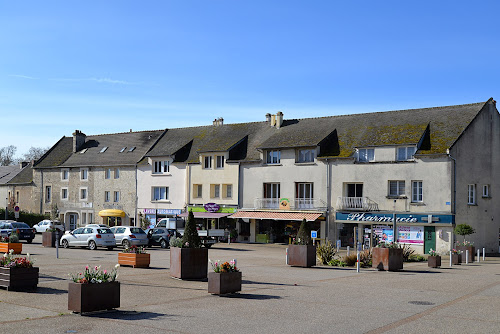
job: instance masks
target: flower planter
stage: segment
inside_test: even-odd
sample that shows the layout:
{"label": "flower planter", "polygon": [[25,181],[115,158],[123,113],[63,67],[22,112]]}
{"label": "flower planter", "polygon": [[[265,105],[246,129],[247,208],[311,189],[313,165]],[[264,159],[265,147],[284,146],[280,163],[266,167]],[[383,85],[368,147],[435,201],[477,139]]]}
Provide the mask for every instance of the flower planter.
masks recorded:
{"label": "flower planter", "polygon": [[376,268],[380,270],[391,271],[397,271],[403,269],[403,249],[399,248],[388,248],[374,247],[372,250],[372,268]]}
{"label": "flower planter", "polygon": [[428,259],[428,267],[435,268],[437,268],[441,266],[441,256],[429,256]]}
{"label": "flower planter", "polygon": [[316,265],[316,246],[302,245],[288,245],[288,265],[292,266],[307,267],[311,267]]}
{"label": "flower planter", "polygon": [[56,240],[60,239],[61,238],[61,234],[59,234],[59,238],[56,238],[56,232],[42,232],[42,246],[45,247],[55,247],[56,245]]}
{"label": "flower planter", "polygon": [[452,265],[460,265],[462,261],[462,255],[460,254],[453,254],[451,255]]}
{"label": "flower planter", "polygon": [[235,293],[236,292],[241,291],[242,281],[242,272],[231,272],[221,273],[209,272],[208,275],[208,293],[220,295],[221,294]]}
{"label": "flower planter", "polygon": [[27,268],[14,267],[8,268],[4,267],[0,267],[0,286],[8,289],[6,290],[27,289],[36,289],[38,283],[39,277],[39,267]]}
{"label": "flower planter", "polygon": [[111,282],[96,284],[86,284],[71,282],[69,282],[68,291],[68,310],[79,313],[103,310],[108,310],[120,307],[120,283],[116,281],[115,282]]}
{"label": "flower planter", "polygon": [[118,253],[118,263],[121,265],[131,266],[135,268],[148,268],[150,263],[150,254],[148,253]]}
{"label": "flower planter", "polygon": [[461,255],[462,255],[461,260],[462,264],[466,262],[466,250],[470,251],[469,252],[468,256],[469,256],[468,262],[471,263],[474,261],[475,255],[475,247],[473,246],[457,246],[456,249],[463,252]]}
{"label": "flower planter", "polygon": [[9,253],[9,252],[12,248],[14,254],[21,254],[22,250],[22,243],[0,243],[0,253]]}
{"label": "flower planter", "polygon": [[208,248],[186,248],[170,247],[170,273],[172,277],[183,279],[207,279],[208,261]]}

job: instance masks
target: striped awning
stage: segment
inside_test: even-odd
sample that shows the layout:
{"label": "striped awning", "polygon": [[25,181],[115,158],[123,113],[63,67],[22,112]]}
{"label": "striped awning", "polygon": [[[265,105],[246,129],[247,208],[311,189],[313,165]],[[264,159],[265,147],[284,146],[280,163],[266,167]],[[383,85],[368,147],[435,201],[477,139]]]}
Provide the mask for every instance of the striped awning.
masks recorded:
{"label": "striped awning", "polygon": [[259,211],[239,211],[228,217],[229,218],[237,218],[260,219],[283,220],[289,220],[302,221],[304,218],[307,221],[314,221],[318,219],[323,213],[314,213],[292,212],[281,212]]}

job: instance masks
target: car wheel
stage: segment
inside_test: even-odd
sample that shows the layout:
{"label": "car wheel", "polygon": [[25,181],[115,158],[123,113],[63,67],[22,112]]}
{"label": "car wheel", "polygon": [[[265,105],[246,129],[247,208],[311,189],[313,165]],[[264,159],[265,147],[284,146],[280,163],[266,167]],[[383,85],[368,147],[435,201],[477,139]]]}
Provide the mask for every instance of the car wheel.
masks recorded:
{"label": "car wheel", "polygon": [[26,240],[28,244],[31,244],[33,240],[34,239],[28,239]]}
{"label": "car wheel", "polygon": [[62,246],[65,248],[69,248],[69,244],[67,240],[63,240],[62,242]]}
{"label": "car wheel", "polygon": [[130,248],[130,241],[125,239],[125,240],[122,241],[122,244],[124,248]]}
{"label": "car wheel", "polygon": [[115,248],[113,247],[107,247],[108,250],[111,251]]}
{"label": "car wheel", "polygon": [[89,240],[88,247],[91,250],[95,250],[97,247],[95,241],[91,240],[90,242]]}
{"label": "car wheel", "polygon": [[167,248],[167,244],[168,245],[165,239],[161,239],[160,244],[161,248]]}

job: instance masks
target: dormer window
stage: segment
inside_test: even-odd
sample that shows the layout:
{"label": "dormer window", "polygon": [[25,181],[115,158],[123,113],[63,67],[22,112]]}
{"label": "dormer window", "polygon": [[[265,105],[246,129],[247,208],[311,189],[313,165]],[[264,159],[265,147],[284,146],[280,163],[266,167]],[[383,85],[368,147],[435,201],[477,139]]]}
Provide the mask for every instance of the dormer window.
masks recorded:
{"label": "dormer window", "polygon": [[169,161],[154,161],[153,164],[153,174],[160,174],[169,173],[169,169],[170,163]]}
{"label": "dormer window", "polygon": [[315,150],[311,149],[302,149],[297,151],[297,158],[296,162],[299,163],[314,162],[315,154]]}
{"label": "dormer window", "polygon": [[280,152],[281,151],[277,150],[266,151],[266,163],[269,164],[280,164]]}
{"label": "dormer window", "polygon": [[408,146],[410,147],[398,147],[397,152],[397,161],[405,161],[412,160],[414,159],[414,155],[416,151],[416,147],[412,146]]}
{"label": "dormer window", "polygon": [[212,156],[205,156],[204,159],[204,169],[211,169],[212,167]]}
{"label": "dormer window", "polygon": [[106,146],[102,148],[99,153],[103,153],[109,148]]}
{"label": "dormer window", "polygon": [[358,149],[358,161],[361,162],[369,162],[374,161],[374,149],[372,148],[370,149]]}
{"label": "dormer window", "polygon": [[216,168],[219,169],[223,169],[224,167],[224,156],[216,156]]}

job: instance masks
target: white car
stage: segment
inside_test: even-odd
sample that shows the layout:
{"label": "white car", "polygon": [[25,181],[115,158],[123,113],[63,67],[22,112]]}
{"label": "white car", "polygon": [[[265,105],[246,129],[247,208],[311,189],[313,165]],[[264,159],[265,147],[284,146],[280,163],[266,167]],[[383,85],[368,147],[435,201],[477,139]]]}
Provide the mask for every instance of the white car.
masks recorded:
{"label": "white car", "polygon": [[124,248],[128,248],[132,245],[139,246],[147,246],[149,241],[149,240],[146,234],[142,229],[138,227],[124,226],[116,226],[109,229],[114,233],[117,246],[121,244]]}
{"label": "white car", "polygon": [[54,222],[50,220],[43,220],[38,223],[34,225],[33,226],[33,227],[36,231],[36,233],[40,233],[45,232],[50,228],[55,228],[62,232],[63,230],[64,232],[64,226],[58,222]]}
{"label": "white car", "polygon": [[112,250],[116,245],[115,237],[113,233],[109,228],[99,227],[82,227],[74,230],[65,234],[61,237],[60,244],[65,248],[76,246],[84,247],[88,247],[90,250],[94,250],[98,247],[106,247],[108,250]]}

